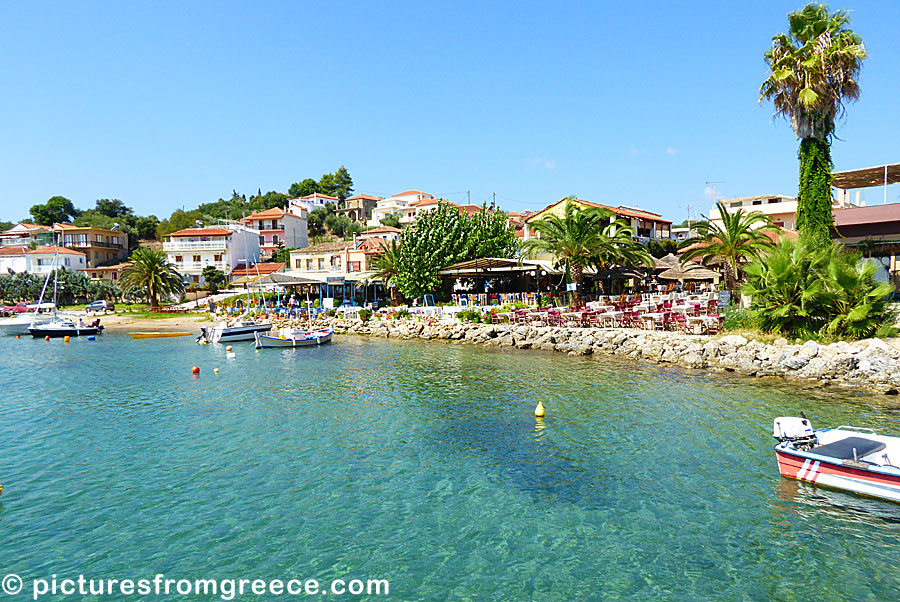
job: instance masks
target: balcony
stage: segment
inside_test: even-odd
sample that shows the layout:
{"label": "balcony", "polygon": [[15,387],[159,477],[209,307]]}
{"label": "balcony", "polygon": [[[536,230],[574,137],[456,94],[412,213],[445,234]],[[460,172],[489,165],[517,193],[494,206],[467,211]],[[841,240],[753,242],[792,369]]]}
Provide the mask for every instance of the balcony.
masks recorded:
{"label": "balcony", "polygon": [[124,245],[120,244],[97,241],[65,241],[62,245],[66,247],[83,248],[91,248],[95,247],[100,248],[115,249],[120,250],[124,249]]}
{"label": "balcony", "polygon": [[224,250],[228,248],[227,244],[224,240],[212,241],[172,241],[163,243],[163,250],[168,251],[191,250]]}
{"label": "balcony", "polygon": [[214,267],[226,273],[226,274],[230,272],[229,266],[224,262],[199,262],[187,261],[185,262],[178,262],[173,264],[176,270],[180,272],[201,272],[205,267],[210,266]]}

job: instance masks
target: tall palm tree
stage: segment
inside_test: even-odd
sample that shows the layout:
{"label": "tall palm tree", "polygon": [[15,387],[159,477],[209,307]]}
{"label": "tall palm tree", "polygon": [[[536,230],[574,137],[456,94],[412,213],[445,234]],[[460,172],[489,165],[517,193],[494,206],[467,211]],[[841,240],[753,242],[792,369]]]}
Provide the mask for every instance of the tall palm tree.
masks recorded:
{"label": "tall palm tree", "polygon": [[[616,265],[654,265],[648,249],[633,239],[633,233],[628,224],[620,220],[609,222],[616,214],[606,209],[598,207],[581,208],[574,198],[566,198],[563,216],[550,215],[531,224],[539,237],[524,241],[521,248],[524,258],[547,253],[555,257],[557,266],[565,266],[579,291],[585,269],[592,266],[601,269]],[[575,305],[578,301],[574,292],[570,292],[570,304]]]}
{"label": "tall palm tree", "polygon": [[183,293],[185,287],[181,276],[168,261],[166,253],[162,250],[146,248],[138,248],[132,254],[128,264],[123,270],[118,283],[123,290],[139,292],[146,295],[151,307],[157,307],[160,298]]}
{"label": "tall palm tree", "polygon": [[821,244],[830,240],[833,221],[831,202],[831,170],[830,141],[835,129],[835,121],[844,111],[844,102],[858,99],[860,92],[858,77],[867,54],[861,37],[848,28],[849,14],[840,10],[830,14],[826,5],[811,3],[804,8],[789,14],[789,34],[781,33],[773,37],[772,47],[763,55],[771,70],[760,91],[760,100],[769,99],[773,101],[776,115],[789,119],[797,137],[801,140],[799,152],[800,166],[798,198],[797,227],[801,234],[810,235]]}
{"label": "tall palm tree", "polygon": [[770,217],[756,211],[746,212],[742,209],[738,209],[731,213],[720,200],[717,207],[722,224],[710,222],[707,218],[696,225],[697,235],[682,242],[679,248],[683,249],[680,258],[682,264],[699,257],[705,267],[718,260],[722,261],[725,277],[725,288],[734,292],[737,283],[741,278],[741,264],[752,259],[758,259],[761,252],[773,248],[774,242],[766,233],[777,233],[778,229],[771,222]]}
{"label": "tall palm tree", "polygon": [[392,306],[397,306],[402,304],[402,297],[398,288],[393,281],[399,272],[399,260],[400,246],[397,242],[392,240],[389,245],[383,246],[383,253],[373,260],[373,266],[375,269],[374,277],[379,279],[389,288]]}

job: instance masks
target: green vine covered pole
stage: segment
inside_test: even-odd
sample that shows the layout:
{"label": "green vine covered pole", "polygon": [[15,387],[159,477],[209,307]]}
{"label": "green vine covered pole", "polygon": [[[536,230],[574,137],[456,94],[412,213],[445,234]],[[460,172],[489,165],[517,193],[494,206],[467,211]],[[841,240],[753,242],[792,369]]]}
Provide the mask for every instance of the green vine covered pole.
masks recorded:
{"label": "green vine covered pole", "polygon": [[832,162],[830,154],[830,143],[826,140],[815,138],[806,138],[801,141],[799,152],[800,168],[797,219],[796,225],[799,233],[810,240],[825,245],[831,241],[831,231],[833,223],[831,184]]}

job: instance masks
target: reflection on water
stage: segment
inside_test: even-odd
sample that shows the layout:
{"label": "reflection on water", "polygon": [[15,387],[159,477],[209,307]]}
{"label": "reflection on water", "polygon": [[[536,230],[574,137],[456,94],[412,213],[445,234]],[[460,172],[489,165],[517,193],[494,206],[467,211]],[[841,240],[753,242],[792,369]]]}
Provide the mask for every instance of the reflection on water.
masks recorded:
{"label": "reflection on water", "polygon": [[[341,337],[323,348],[258,352],[236,343],[236,358],[226,358],[224,349],[170,338],[136,342],[113,334],[95,342],[49,343],[0,337],[0,366],[6,394],[0,401],[0,481],[6,486],[0,507],[0,552],[9,570],[32,576],[56,573],[141,576],[158,570],[191,578],[296,575],[319,578],[385,577],[399,600],[766,600],[806,598],[821,600],[885,600],[899,591],[897,506],[780,479],[774,462],[771,418],[805,410],[816,426],[851,424],[900,433],[900,416],[885,398],[598,357],[570,358],[553,354],[407,341],[380,341]],[[547,408],[543,420],[532,415],[538,400]],[[189,374],[193,364],[202,367],[199,379]]]}

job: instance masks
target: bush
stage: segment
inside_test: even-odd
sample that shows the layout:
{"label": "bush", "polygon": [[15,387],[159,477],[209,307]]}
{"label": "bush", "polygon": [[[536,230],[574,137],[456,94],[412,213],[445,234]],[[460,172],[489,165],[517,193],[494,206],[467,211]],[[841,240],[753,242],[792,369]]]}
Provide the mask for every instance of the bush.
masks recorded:
{"label": "bush", "polygon": [[478,310],[469,309],[459,311],[456,315],[461,322],[469,322],[478,323],[480,322],[481,314]]}
{"label": "bush", "polygon": [[325,315],[328,317],[335,317],[337,313],[336,310],[332,309],[325,311]]}
{"label": "bush", "polygon": [[804,240],[794,241],[783,240],[766,256],[747,265],[744,271],[748,278],[742,292],[753,297],[751,313],[762,330],[807,338],[819,336],[838,339],[855,339],[875,336],[886,337],[895,334],[894,313],[888,306],[888,297],[893,290],[890,284],[875,281],[876,266],[856,252],[849,251],[837,244],[817,245]]}
{"label": "bush", "polygon": [[396,314],[397,319],[408,319],[410,315],[409,311],[405,309],[400,309]]}
{"label": "bush", "polygon": [[372,311],[371,311],[367,309],[361,309],[358,313],[360,320],[364,322],[369,321],[372,316]]}
{"label": "bush", "polygon": [[757,323],[751,311],[736,305],[732,305],[724,309],[722,313],[723,325],[723,330],[747,330],[757,328]]}

